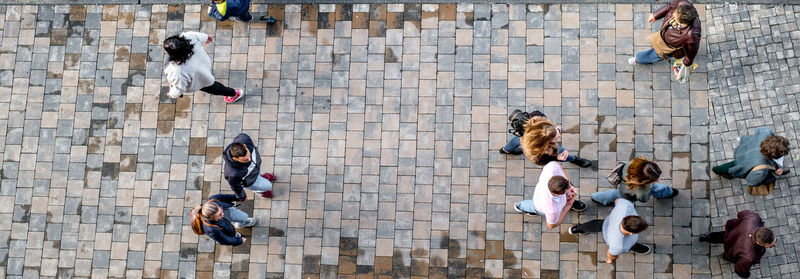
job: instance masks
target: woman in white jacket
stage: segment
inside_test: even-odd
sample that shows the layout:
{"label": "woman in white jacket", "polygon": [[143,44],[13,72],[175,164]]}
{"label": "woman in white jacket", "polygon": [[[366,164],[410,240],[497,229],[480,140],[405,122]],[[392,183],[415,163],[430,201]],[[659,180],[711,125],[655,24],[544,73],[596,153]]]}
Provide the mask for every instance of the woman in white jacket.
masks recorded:
{"label": "woman in white jacket", "polygon": [[207,34],[189,31],[165,39],[163,47],[167,56],[164,72],[170,85],[168,96],[172,98],[176,98],[181,96],[186,92],[203,91],[213,95],[220,95],[225,96],[226,103],[234,103],[243,96],[243,91],[239,89],[233,89],[215,81],[212,71],[212,62],[202,45],[210,43],[214,40]]}

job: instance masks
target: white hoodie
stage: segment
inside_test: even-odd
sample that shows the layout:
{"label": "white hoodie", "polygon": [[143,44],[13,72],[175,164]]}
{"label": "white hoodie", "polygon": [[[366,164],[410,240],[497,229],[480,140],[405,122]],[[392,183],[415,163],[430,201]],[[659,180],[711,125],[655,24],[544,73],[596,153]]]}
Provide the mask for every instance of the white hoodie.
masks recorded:
{"label": "white hoodie", "polygon": [[193,45],[193,50],[194,54],[182,64],[179,65],[173,62],[168,62],[164,72],[171,87],[168,95],[173,98],[180,97],[183,93],[197,91],[205,87],[211,86],[215,80],[212,71],[212,62],[202,45],[208,40],[208,34],[190,31],[181,33],[180,37],[190,40]]}

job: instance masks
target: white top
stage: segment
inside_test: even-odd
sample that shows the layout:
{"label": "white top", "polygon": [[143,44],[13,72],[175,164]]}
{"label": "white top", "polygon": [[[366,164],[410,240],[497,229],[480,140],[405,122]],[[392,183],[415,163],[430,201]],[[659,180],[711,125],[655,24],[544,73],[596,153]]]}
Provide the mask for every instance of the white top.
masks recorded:
{"label": "white top", "polygon": [[534,191],[533,202],[536,211],[544,215],[548,224],[556,224],[563,208],[566,205],[567,199],[565,194],[554,196],[551,193],[548,186],[549,180],[554,176],[565,176],[563,170],[557,161],[551,161],[543,167],[542,171]]}
{"label": "white top", "polygon": [[190,31],[181,33],[180,37],[190,40],[193,45],[193,50],[194,54],[184,63],[179,65],[173,62],[169,62],[165,68],[164,73],[171,86],[168,95],[173,98],[180,97],[183,93],[197,91],[205,87],[211,86],[215,80],[212,71],[212,61],[205,51],[203,47],[209,36],[204,33]]}

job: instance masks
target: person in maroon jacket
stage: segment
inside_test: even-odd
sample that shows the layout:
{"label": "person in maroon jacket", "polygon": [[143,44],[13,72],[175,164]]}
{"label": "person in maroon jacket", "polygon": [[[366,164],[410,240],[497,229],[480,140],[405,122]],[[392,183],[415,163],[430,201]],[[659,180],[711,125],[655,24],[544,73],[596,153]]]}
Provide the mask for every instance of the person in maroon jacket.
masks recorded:
{"label": "person in maroon jacket", "polygon": [[724,227],[724,231],[708,233],[700,236],[699,241],[720,244],[724,244],[724,249],[723,258],[727,260],[735,263],[735,271],[741,278],[747,278],[751,275],[749,270],[752,265],[759,262],[761,257],[765,254],[766,248],[770,248],[776,246],[777,238],[769,228],[763,226],[763,222],[759,215],[749,210],[738,212],[738,218],[729,220]]}
{"label": "person in maroon jacket", "polygon": [[686,66],[691,66],[700,47],[701,29],[701,23],[696,10],[692,4],[687,0],[674,0],[670,4],[663,7],[649,15],[648,21],[652,23],[656,20],[664,18],[662,26],[659,30],[660,38],[664,43],[655,43],[651,40],[652,48],[648,50],[639,52],[633,57],[628,59],[628,63],[633,65],[640,64],[649,64],[657,62],[667,58],[672,57],[677,59],[684,58],[682,62]]}

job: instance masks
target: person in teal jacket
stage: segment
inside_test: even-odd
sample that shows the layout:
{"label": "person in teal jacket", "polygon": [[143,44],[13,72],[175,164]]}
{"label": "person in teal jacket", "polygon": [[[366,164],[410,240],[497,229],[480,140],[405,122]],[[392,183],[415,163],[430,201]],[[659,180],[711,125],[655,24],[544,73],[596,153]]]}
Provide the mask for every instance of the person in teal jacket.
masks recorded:
{"label": "person in teal jacket", "polygon": [[232,17],[235,20],[243,22],[247,22],[253,19],[253,17],[249,12],[250,0],[212,0],[211,6],[209,9],[209,16],[215,18],[220,21],[224,21]]}
{"label": "person in teal jacket", "polygon": [[727,178],[744,178],[749,186],[756,186],[768,183],[777,179],[777,176],[785,175],[789,173],[789,169],[784,169],[784,156],[788,154],[789,150],[789,141],[785,137],[777,136],[767,127],[761,127],[756,129],[754,135],[741,137],[740,145],[734,150],[734,161],[729,162],[719,166],[713,167],[712,171],[720,176]]}

